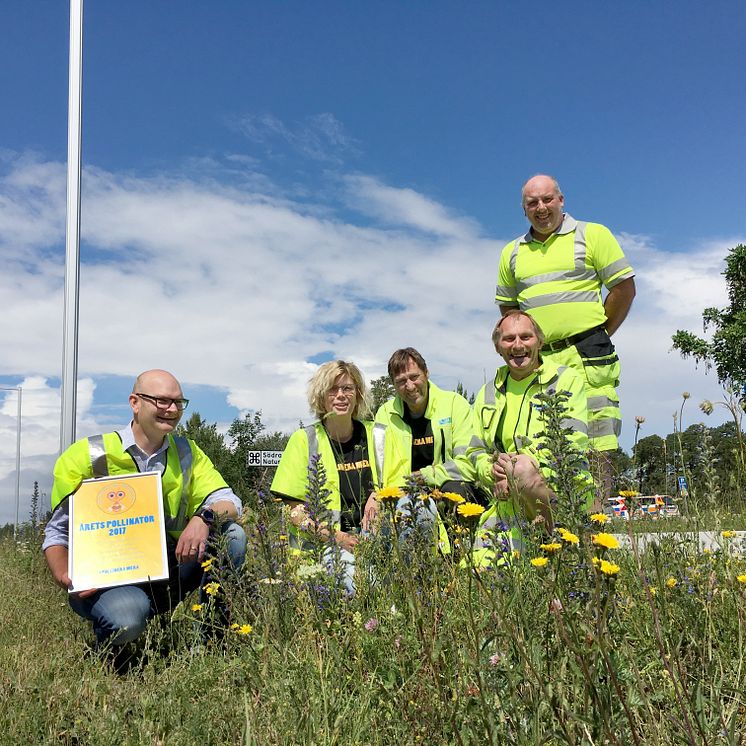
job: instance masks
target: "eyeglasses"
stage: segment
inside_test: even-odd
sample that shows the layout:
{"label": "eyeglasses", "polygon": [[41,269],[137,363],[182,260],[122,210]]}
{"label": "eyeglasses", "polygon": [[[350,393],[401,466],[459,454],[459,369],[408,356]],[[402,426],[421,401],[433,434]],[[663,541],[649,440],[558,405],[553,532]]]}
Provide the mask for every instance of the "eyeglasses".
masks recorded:
{"label": "eyeglasses", "polygon": [[149,395],[135,392],[135,395],[150,402],[158,409],[167,410],[173,405],[175,406],[177,410],[182,411],[186,409],[189,403],[189,399],[176,399],[161,397],[156,397]]}
{"label": "eyeglasses", "polygon": [[352,396],[356,391],[356,386],[348,384],[346,385],[331,386],[327,391],[327,396],[335,396],[340,391],[346,396]]}

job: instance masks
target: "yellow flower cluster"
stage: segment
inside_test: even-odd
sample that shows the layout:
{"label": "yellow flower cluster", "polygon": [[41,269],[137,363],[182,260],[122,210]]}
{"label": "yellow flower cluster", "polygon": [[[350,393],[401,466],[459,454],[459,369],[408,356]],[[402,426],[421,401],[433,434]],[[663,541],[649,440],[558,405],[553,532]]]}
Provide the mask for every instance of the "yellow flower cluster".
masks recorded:
{"label": "yellow flower cluster", "polygon": [[204,586],[204,591],[210,596],[216,596],[220,588],[219,583],[213,581],[209,583]]}
{"label": "yellow flower cluster", "polygon": [[545,567],[548,563],[548,557],[538,557],[537,558],[531,559],[531,563],[534,567],[541,568]]}
{"label": "yellow flower cluster", "polygon": [[736,535],[736,531],[732,530],[724,530],[726,531],[722,531],[722,537],[727,539],[730,538],[734,538]]}
{"label": "yellow flower cluster", "polygon": [[738,582],[742,584],[746,584],[746,574],[741,574],[736,577],[736,578]]}
{"label": "yellow flower cluster", "polygon": [[540,544],[540,548],[545,551],[551,553],[559,551],[562,549],[562,544],[557,542],[550,542],[552,543]]}
{"label": "yellow flower cluster", "polygon": [[605,574],[610,576],[615,575],[620,572],[620,566],[614,563],[610,562],[606,560],[601,560],[597,566],[601,573]]}
{"label": "yellow flower cluster", "polygon": [[621,490],[618,494],[622,497],[635,497],[639,495],[640,493],[634,490]]}
{"label": "yellow flower cluster", "polygon": [[465,502],[465,498],[462,496],[452,492],[443,492],[438,496],[443,499],[447,500],[457,505]]}
{"label": "yellow flower cluster", "polygon": [[592,540],[595,545],[609,549],[614,549],[619,548],[619,542],[612,534],[606,533],[599,533],[592,536]]}
{"label": "yellow flower cluster", "polygon": [[236,623],[232,623],[230,628],[238,634],[244,636],[249,634],[253,631],[253,627],[249,624],[240,625]]}
{"label": "yellow flower cluster", "polygon": [[590,515],[590,520],[598,524],[602,525],[606,523],[610,520],[608,516],[603,513],[595,513]]}
{"label": "yellow flower cluster", "polygon": [[201,612],[203,608],[204,605],[200,603],[194,603],[191,607],[191,611],[194,612]]}
{"label": "yellow flower cluster", "polygon": [[665,582],[666,586],[669,588],[674,588],[678,583],[677,579],[673,577],[669,577]]}
{"label": "yellow flower cluster", "polygon": [[209,558],[201,563],[201,566],[204,571],[207,572],[211,570],[214,559],[215,558]]}
{"label": "yellow flower cluster", "polygon": [[385,487],[376,492],[376,496],[379,501],[396,501],[402,497],[403,497],[403,491],[398,487]]}
{"label": "yellow flower cluster", "polygon": [[575,534],[563,528],[559,528],[558,532],[561,538],[566,542],[570,544],[577,545],[579,544],[579,537]]}
{"label": "yellow flower cluster", "polygon": [[464,518],[474,518],[478,517],[484,512],[485,508],[477,503],[465,502],[458,505],[457,510],[458,514]]}

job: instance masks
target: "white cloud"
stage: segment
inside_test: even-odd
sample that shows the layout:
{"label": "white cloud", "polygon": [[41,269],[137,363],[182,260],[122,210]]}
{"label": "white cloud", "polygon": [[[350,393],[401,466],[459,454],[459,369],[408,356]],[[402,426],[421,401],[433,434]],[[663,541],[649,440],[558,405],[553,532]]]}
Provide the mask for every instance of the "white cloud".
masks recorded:
{"label": "white cloud", "polygon": [[270,157],[279,155],[274,148],[288,146],[298,154],[315,161],[341,163],[343,154],[357,154],[357,143],[346,131],[342,123],[331,113],[325,112],[310,116],[290,126],[271,114],[253,114],[242,117],[235,122],[236,128],[251,141],[262,145]]}
{"label": "white cloud", "polygon": [[[178,175],[145,178],[88,168],[84,174],[79,373],[82,377],[77,430],[83,435],[111,426],[112,417],[96,403],[94,381],[103,374],[130,377],[151,366],[171,369],[185,384],[216,386],[237,410],[262,409],[267,427],[289,430],[309,418],[304,389],[314,367],[308,360],[326,351],[356,361],[370,379],[383,374],[388,356],[397,347],[411,345],[421,349],[438,384],[451,388],[460,380],[472,392],[493,375],[497,360],[488,338],[498,311],[492,302],[500,241],[486,241],[476,221],[459,216],[427,196],[359,174],[340,178],[342,203],[364,207],[376,224],[339,217],[327,200],[291,198],[277,183],[262,189],[263,180],[247,177],[243,186],[220,184],[213,162],[207,177]],[[0,326],[0,375],[19,381],[24,370],[24,491],[30,494],[29,475],[46,475],[45,492],[59,436],[59,394],[45,380],[59,375],[61,354],[64,204],[63,164],[6,155],[0,162],[0,238],[6,262],[0,281],[5,323]],[[687,255],[652,245],[644,236],[624,235],[621,240],[637,270],[638,297],[630,317],[615,338],[624,367],[622,402],[626,424],[638,413],[647,416],[646,432],[668,432],[682,390],[691,390],[694,401],[715,396],[718,387],[669,350],[671,334],[678,328],[699,330],[702,307],[724,303],[723,256],[734,241],[705,244]],[[13,496],[14,428],[11,393],[0,407],[0,507]],[[626,425],[625,445],[630,446],[631,428]],[[194,401],[204,417],[211,414]]]}
{"label": "white cloud", "polygon": [[398,188],[389,186],[372,177],[363,175],[347,176],[345,180],[349,188],[348,200],[350,204],[365,214],[380,220],[389,225],[412,227],[424,232],[449,237],[473,239],[478,232],[478,226],[475,221],[462,217],[454,217],[442,205],[410,188]]}

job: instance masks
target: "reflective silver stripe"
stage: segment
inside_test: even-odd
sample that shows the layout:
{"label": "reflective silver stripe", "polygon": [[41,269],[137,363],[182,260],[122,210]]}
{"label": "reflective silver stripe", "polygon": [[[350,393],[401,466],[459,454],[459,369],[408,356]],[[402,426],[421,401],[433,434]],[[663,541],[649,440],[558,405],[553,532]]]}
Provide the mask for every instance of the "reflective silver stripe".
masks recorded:
{"label": "reflective silver stripe", "polygon": [[514,278],[516,274],[516,265],[517,257],[523,236],[519,238],[515,239],[514,246],[511,252],[509,263],[511,274]]}
{"label": "reflective silver stripe", "polygon": [[495,389],[494,384],[488,384],[485,388],[485,394],[484,405],[494,405],[496,400],[495,397]]}
{"label": "reflective silver stripe", "polygon": [[376,465],[377,478],[379,487],[386,486],[383,481],[384,479],[384,462],[385,444],[386,426],[381,423],[376,423],[373,428],[374,457]]}
{"label": "reflective silver stripe", "polygon": [[589,421],[588,432],[589,438],[593,439],[612,435],[619,436],[621,432],[621,419],[607,417]]}
{"label": "reflective silver stripe", "polygon": [[606,396],[601,395],[591,396],[587,398],[588,411],[597,411],[607,407],[614,407],[618,409],[620,405],[618,401],[615,401]]}
{"label": "reflective silver stripe", "polygon": [[465,455],[467,450],[468,449],[464,446],[458,446],[453,449],[453,455],[457,456],[460,455]]}
{"label": "reflective silver stripe", "polygon": [[631,272],[632,269],[626,257],[622,257],[614,262],[599,270],[598,274],[602,282],[606,283],[608,279],[616,274],[625,270],[629,270]]}
{"label": "reflective silver stripe", "polygon": [[587,433],[588,431],[588,427],[585,422],[574,418],[564,418],[561,422],[561,426],[565,428],[569,428],[573,430],[573,431]]}
{"label": "reflective silver stripe", "polygon": [[503,298],[509,298],[513,300],[517,299],[517,287],[512,287],[496,285],[496,296],[500,301],[504,303]]}
{"label": "reflective silver stripe", "polygon": [[590,280],[596,280],[597,276],[596,272],[583,266],[569,271],[560,271],[552,272],[525,278],[517,282],[517,288],[520,293],[535,285],[556,281],[573,280],[571,281]]}
{"label": "reflective silver stripe", "polygon": [[446,461],[442,465],[448,475],[451,479],[458,480],[462,480],[463,478],[456,464],[452,461]]}
{"label": "reflective silver stripe", "polygon": [[471,451],[468,457],[472,463],[476,466],[477,458],[484,453],[486,453],[486,447],[484,442],[475,435],[472,435],[469,445],[469,451]]}
{"label": "reflective silver stripe", "polygon": [[585,233],[587,225],[587,221],[576,221],[574,241],[574,251],[575,269],[581,269],[585,268],[587,252],[587,246],[585,238]]}
{"label": "reflective silver stripe", "polygon": [[565,292],[552,293],[527,299],[523,303],[523,310],[527,310],[555,304],[574,302],[598,303],[599,293],[595,291],[563,291]]}
{"label": "reflective silver stripe", "polygon": [[90,456],[92,468],[92,473],[94,478],[99,478],[109,476],[108,466],[106,456],[103,435],[96,435],[88,438]]}
{"label": "reflective silver stripe", "polygon": [[174,442],[177,452],[182,475],[182,489],[180,499],[178,514],[174,517],[165,516],[166,531],[179,531],[183,530],[187,522],[187,517],[188,499],[193,457],[191,448],[188,439],[182,436],[173,436]]}
{"label": "reflective silver stripe", "polygon": [[316,431],[315,426],[311,425],[304,428],[307,436],[309,452],[309,466],[311,465],[310,461],[312,457],[318,455],[318,439]]}

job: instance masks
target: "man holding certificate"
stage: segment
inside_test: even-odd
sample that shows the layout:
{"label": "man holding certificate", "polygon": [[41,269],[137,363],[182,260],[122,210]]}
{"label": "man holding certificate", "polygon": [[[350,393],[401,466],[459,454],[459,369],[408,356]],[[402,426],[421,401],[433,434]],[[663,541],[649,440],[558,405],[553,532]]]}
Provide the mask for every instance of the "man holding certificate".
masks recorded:
{"label": "man holding certificate", "polygon": [[[92,622],[98,645],[122,646],[140,636],[149,618],[173,608],[185,596],[205,582],[202,560],[213,551],[217,538],[226,547],[229,564],[236,571],[244,562],[247,535],[236,521],[243,506],[196,442],[173,434],[188,403],[175,376],[163,370],[150,370],[137,377],[129,399],[133,421],[121,430],[80,440],[64,451],[55,464],[51,505],[53,514],[46,528],[43,550],[55,581],[70,592],[69,603],[76,613]],[[162,569],[153,571],[149,554],[163,560]],[[137,479],[148,477],[151,485]]]}

